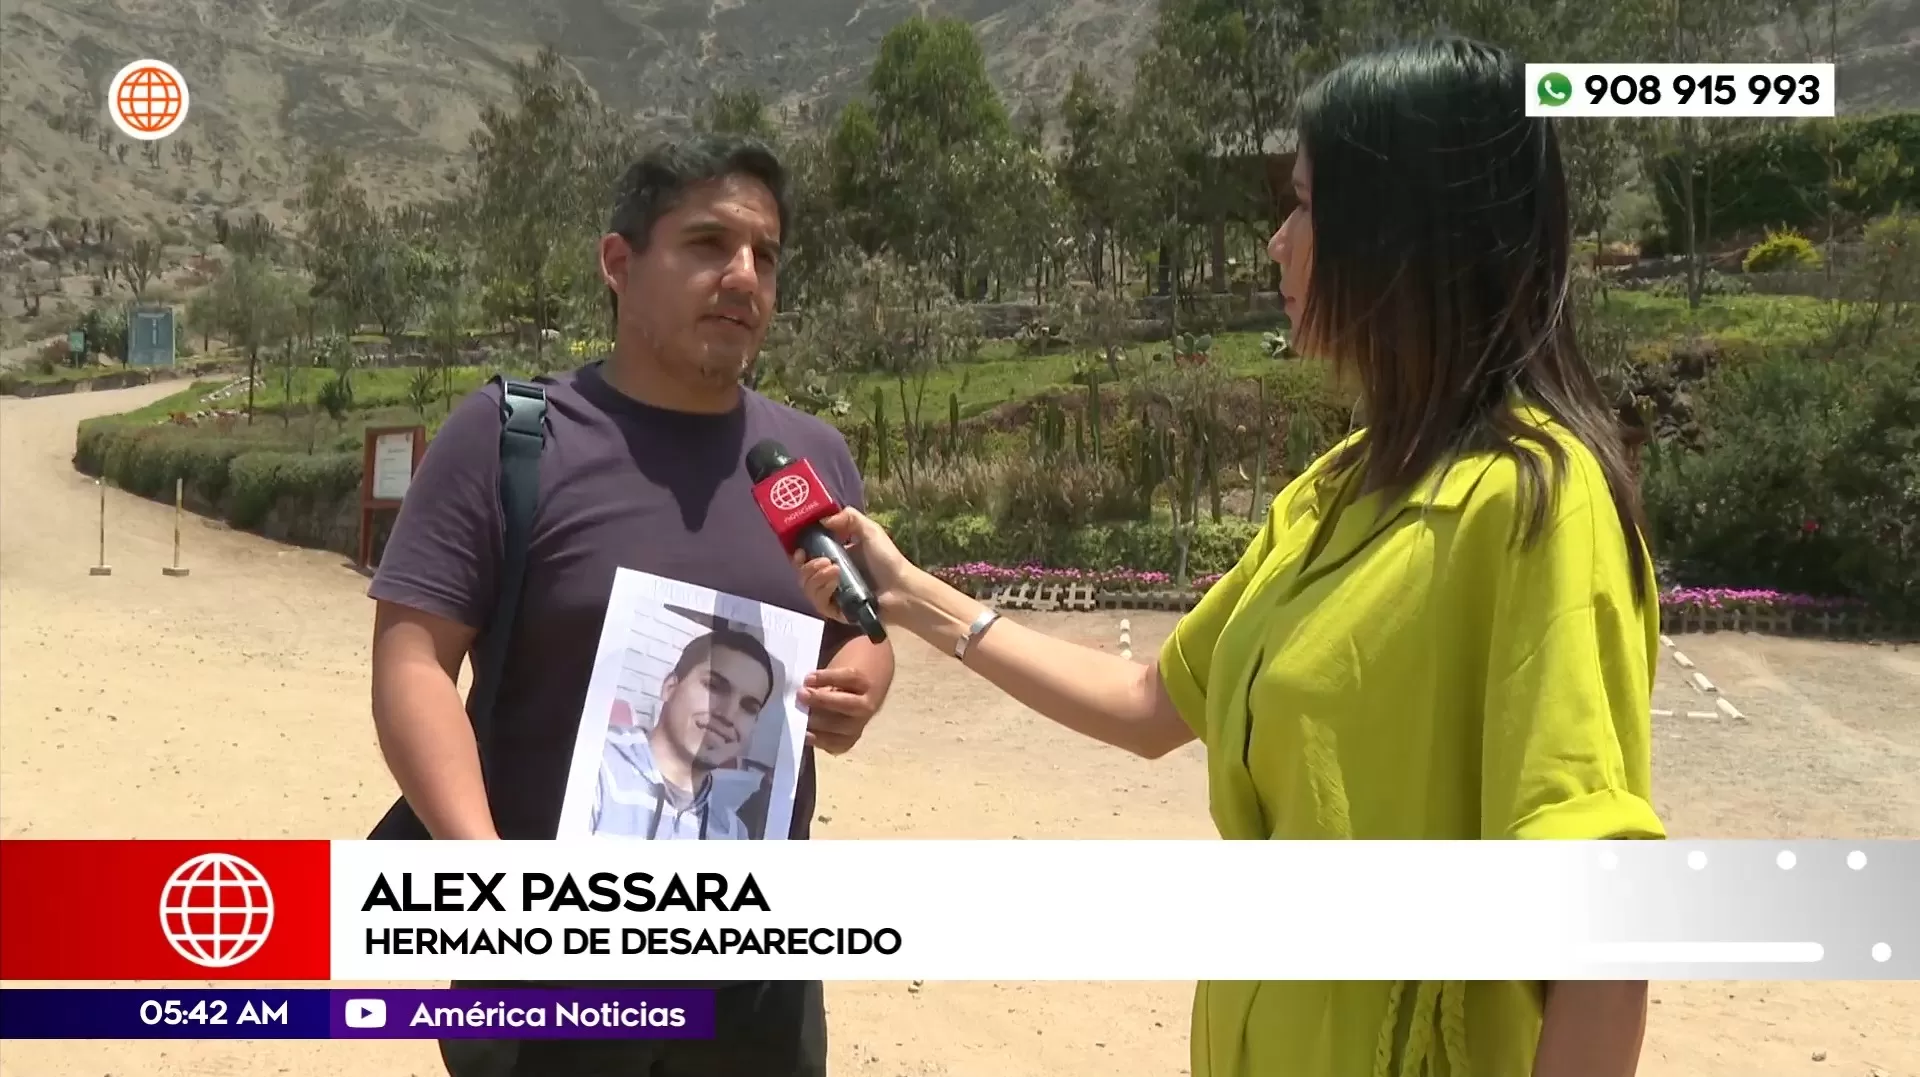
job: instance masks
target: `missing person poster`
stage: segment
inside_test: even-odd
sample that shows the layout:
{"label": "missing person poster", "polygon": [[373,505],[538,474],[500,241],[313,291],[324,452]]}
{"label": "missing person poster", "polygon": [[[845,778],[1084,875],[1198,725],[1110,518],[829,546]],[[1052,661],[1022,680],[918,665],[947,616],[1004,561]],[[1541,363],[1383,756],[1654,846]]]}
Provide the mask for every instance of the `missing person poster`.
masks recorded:
{"label": "missing person poster", "polygon": [[803,677],[816,667],[824,625],[819,619],[714,590],[622,568],[614,580],[578,733],[557,837],[617,837],[662,840],[785,839],[789,833],[807,718],[797,695]]}

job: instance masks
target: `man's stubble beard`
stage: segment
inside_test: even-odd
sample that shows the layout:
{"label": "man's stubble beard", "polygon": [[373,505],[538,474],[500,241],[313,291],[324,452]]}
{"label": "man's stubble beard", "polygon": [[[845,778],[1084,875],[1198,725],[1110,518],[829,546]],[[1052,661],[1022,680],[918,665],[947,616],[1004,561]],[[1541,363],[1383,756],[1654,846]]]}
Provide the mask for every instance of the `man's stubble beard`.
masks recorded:
{"label": "man's stubble beard", "polygon": [[704,385],[717,389],[739,384],[752,364],[757,351],[757,347],[733,354],[707,347],[695,361],[694,368],[696,375]]}

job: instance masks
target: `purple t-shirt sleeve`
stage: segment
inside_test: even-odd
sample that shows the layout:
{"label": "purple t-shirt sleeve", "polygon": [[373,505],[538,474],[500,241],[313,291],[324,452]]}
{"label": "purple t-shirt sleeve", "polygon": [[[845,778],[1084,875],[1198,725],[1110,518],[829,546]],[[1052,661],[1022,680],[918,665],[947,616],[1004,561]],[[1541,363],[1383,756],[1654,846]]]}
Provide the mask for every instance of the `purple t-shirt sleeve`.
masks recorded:
{"label": "purple t-shirt sleeve", "polygon": [[461,400],[431,440],[407,492],[368,592],[375,600],[388,601],[482,630],[490,613],[503,546],[503,521],[499,498],[500,402],[491,384]]}
{"label": "purple t-shirt sleeve", "polygon": [[844,504],[862,512],[866,509],[863,480],[843,436],[836,431],[834,437],[835,445],[838,451],[830,458],[836,471],[833,478]]}

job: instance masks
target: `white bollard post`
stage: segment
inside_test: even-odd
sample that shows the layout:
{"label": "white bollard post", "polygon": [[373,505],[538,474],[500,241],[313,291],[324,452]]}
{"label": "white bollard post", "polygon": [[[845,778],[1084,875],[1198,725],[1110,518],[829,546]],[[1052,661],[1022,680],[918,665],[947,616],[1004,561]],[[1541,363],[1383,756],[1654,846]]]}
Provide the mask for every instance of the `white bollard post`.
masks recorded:
{"label": "white bollard post", "polygon": [[90,576],[111,576],[112,570],[106,561],[106,487],[103,476],[95,481],[99,489],[99,555],[97,564],[89,569]]}
{"label": "white bollard post", "polygon": [[173,543],[173,563],[171,567],[163,566],[163,574],[170,577],[187,577],[190,571],[180,565],[181,541],[181,528],[183,513],[183,495],[184,481],[182,477],[176,477],[175,513]]}

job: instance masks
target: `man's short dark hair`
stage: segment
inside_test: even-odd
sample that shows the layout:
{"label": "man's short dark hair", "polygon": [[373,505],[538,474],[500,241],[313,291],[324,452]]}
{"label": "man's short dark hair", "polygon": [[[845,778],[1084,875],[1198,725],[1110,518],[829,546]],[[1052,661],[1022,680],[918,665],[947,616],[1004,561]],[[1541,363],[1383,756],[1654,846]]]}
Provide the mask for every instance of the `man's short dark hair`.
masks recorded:
{"label": "man's short dark hair", "polygon": [[714,650],[728,650],[745,655],[758,663],[767,672],[770,693],[777,685],[778,680],[771,655],[763,643],[754,635],[734,628],[720,627],[705,635],[694,638],[683,651],[670,676],[677,682],[682,681],[697,666],[709,660]]}
{"label": "man's short dark hair", "polygon": [[[622,235],[637,255],[647,248],[654,225],[682,200],[691,187],[735,175],[743,175],[761,181],[771,192],[775,201],[782,240],[788,235],[789,213],[786,171],[773,150],[757,138],[729,134],[704,134],[659,144],[638,159],[625,171],[616,188],[608,231]],[[609,289],[610,304],[617,321],[618,294]]]}

